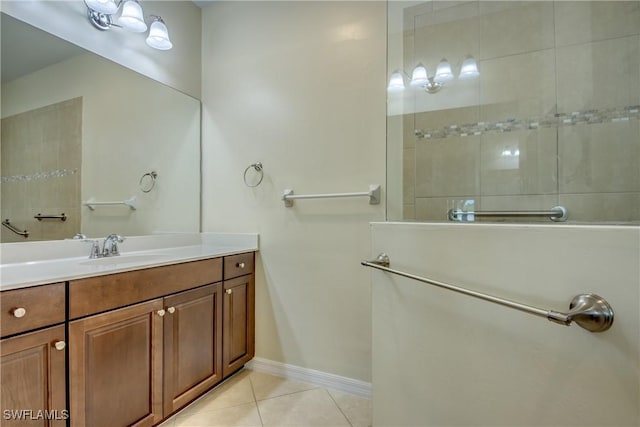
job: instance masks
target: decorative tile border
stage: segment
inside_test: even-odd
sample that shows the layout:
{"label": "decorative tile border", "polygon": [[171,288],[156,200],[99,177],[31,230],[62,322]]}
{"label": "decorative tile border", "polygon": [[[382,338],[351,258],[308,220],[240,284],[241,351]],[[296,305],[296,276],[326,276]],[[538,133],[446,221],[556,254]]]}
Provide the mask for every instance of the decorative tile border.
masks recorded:
{"label": "decorative tile border", "polygon": [[583,124],[596,124],[610,122],[624,122],[640,119],[640,105],[620,108],[615,108],[599,110],[591,110],[569,113],[560,113],[536,118],[524,119],[509,119],[497,122],[479,122],[459,125],[455,124],[441,128],[433,129],[415,129],[416,139],[441,139],[455,137],[477,136],[482,134],[558,127],[571,126]]}
{"label": "decorative tile border", "polygon": [[78,169],[76,168],[74,169],[62,169],[44,172],[37,172],[33,174],[29,175],[25,175],[3,176],[0,179],[0,183],[6,183],[28,181],[46,180],[54,178],[59,178],[67,176],[74,175],[78,173]]}

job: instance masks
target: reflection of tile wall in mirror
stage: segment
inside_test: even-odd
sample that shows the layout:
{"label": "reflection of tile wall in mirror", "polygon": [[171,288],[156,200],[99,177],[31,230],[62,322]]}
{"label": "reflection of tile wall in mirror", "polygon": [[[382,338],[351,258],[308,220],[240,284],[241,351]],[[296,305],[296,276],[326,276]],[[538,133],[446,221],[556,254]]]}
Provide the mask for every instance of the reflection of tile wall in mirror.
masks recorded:
{"label": "reflection of tile wall in mirror", "polygon": [[[465,88],[455,79],[434,95],[410,88],[405,95],[405,142],[404,179],[413,180],[403,185],[405,217],[421,220],[446,220],[446,207],[465,197],[476,198],[475,208],[488,210],[549,209],[563,199],[568,205],[570,221],[640,221],[640,133],[640,2],[508,2],[473,1],[469,2],[427,2],[404,9],[405,39],[411,42],[404,50],[404,66],[410,68],[423,61],[432,76],[439,58],[448,57],[457,73],[460,66],[451,58],[472,53],[479,61],[480,77]],[[615,210],[597,207],[596,198],[624,209],[625,213],[616,217]],[[408,127],[412,115],[414,123],[413,134]],[[415,144],[415,153],[406,151]]]}
{"label": "reflection of tile wall in mirror", "polygon": [[[2,119],[2,180],[0,184],[2,195],[1,218],[10,219],[12,224],[29,232],[28,241],[60,239],[68,238],[80,232],[80,191],[82,136],[82,98],[77,98],[25,112]],[[24,237],[18,235],[3,226],[0,241],[4,243],[26,241]],[[39,213],[45,215],[56,215],[65,214],[67,220],[52,219],[38,220],[33,217]]]}

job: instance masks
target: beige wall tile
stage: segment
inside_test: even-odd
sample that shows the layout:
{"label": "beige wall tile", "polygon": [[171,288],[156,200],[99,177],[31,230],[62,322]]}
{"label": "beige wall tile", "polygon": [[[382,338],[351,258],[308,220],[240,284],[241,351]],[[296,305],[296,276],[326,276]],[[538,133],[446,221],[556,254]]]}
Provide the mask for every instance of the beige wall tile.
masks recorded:
{"label": "beige wall tile", "polygon": [[407,204],[403,205],[403,215],[402,219],[405,220],[415,220],[416,218],[416,212],[415,205],[413,204]]}
{"label": "beige wall tile", "polygon": [[506,2],[497,10],[484,2],[480,2],[481,16],[480,21],[480,59],[487,59],[551,48],[554,46],[554,2]]}
{"label": "beige wall tile", "polygon": [[640,36],[634,36],[557,48],[558,86],[558,112],[563,113],[593,109],[597,109],[638,105],[640,100]]}
{"label": "beige wall tile", "polygon": [[569,212],[569,221],[593,223],[629,223],[640,224],[640,193],[600,193],[596,194],[559,194],[560,204],[566,207]]}
{"label": "beige wall tile", "polygon": [[453,198],[442,197],[424,198],[416,198],[415,219],[422,221],[448,221],[448,210],[453,209],[467,211],[476,209],[477,199],[472,195],[467,197]]}
{"label": "beige wall tile", "polygon": [[490,195],[548,194],[557,192],[557,138],[556,129],[550,128],[498,133],[489,133],[482,135],[481,154],[481,195]]}
{"label": "beige wall tile", "polygon": [[636,1],[556,1],[555,6],[555,34],[557,46],[562,46],[606,39],[628,36],[640,33],[640,2]]}
{"label": "beige wall tile", "polygon": [[416,114],[406,114],[402,116],[403,124],[403,144],[404,148],[414,148],[416,140],[415,131],[416,128],[415,123]]}
{"label": "beige wall tile", "polygon": [[547,115],[553,115],[556,111],[555,58],[554,49],[545,50],[484,61],[480,63],[481,72],[480,81],[480,116],[483,121],[494,121],[512,118],[526,118]]}
{"label": "beige wall tile", "polygon": [[423,140],[416,145],[416,197],[455,196],[477,194],[479,190],[480,156],[480,137],[472,136],[470,137],[455,137],[443,139]]}
{"label": "beige wall tile", "polygon": [[475,123],[479,122],[479,107],[476,105],[467,107],[450,109],[440,109],[432,111],[417,113],[415,116],[416,129],[427,130],[444,128],[451,125],[455,125]]}
{"label": "beige wall tile", "polygon": [[406,204],[413,204],[413,200],[415,197],[415,184],[416,176],[415,149],[405,149],[403,158],[403,202]]}
{"label": "beige wall tile", "polygon": [[559,159],[560,193],[617,192],[640,191],[640,122],[636,120],[624,122],[618,122],[566,127],[558,128],[559,142]]}

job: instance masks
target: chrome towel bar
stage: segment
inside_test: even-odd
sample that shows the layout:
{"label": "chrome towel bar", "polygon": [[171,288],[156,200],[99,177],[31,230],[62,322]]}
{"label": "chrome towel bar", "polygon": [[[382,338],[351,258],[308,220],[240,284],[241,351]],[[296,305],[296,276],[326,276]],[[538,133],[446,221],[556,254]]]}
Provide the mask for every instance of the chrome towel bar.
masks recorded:
{"label": "chrome towel bar", "polygon": [[58,219],[62,221],[66,221],[67,217],[65,213],[59,214],[61,215],[53,214],[49,215],[45,214],[46,215],[39,213],[34,216],[34,219],[38,219],[36,220],[41,221],[44,219]]}
{"label": "chrome towel bar", "polygon": [[24,229],[26,230],[23,231],[19,229],[11,223],[9,219],[4,219],[6,220],[2,221],[2,225],[9,229],[10,230],[15,234],[23,236],[24,238],[28,238],[29,234],[28,230]]}
{"label": "chrome towel bar", "polygon": [[369,197],[369,204],[380,204],[380,192],[381,190],[380,185],[373,184],[369,186],[369,191],[363,192],[339,193],[320,194],[300,195],[295,195],[292,189],[286,189],[283,194],[282,199],[284,201],[285,207],[293,207],[293,200],[298,199],[310,199],[333,198],[360,197]]}
{"label": "chrome towel bar", "polygon": [[517,216],[547,216],[551,220],[557,222],[566,222],[568,217],[567,209],[561,206],[557,206],[547,211],[463,211],[459,209],[450,209],[448,212],[448,219],[451,221],[457,221],[464,222],[468,219],[464,219],[473,216],[481,217],[484,216],[502,217]]}
{"label": "chrome towel bar", "polygon": [[494,303],[547,319],[552,322],[568,326],[573,322],[591,332],[604,332],[612,326],[614,318],[613,310],[606,300],[594,294],[581,294],[574,297],[570,304],[568,313],[538,308],[506,299],[452,285],[442,282],[422,277],[390,268],[389,257],[383,253],[374,260],[361,262],[362,265],[398,275],[421,282]]}

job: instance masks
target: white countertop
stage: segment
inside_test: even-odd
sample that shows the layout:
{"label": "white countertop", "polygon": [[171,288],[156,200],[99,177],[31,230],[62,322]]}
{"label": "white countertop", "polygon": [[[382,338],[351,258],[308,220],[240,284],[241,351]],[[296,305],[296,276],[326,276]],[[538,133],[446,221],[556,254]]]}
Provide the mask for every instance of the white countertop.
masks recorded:
{"label": "white countertop", "polygon": [[[61,241],[57,246],[55,242],[45,242],[41,245],[33,241],[27,248],[7,245],[2,245],[2,258],[3,262],[0,266],[0,291],[103,275],[230,255],[258,250],[258,234],[203,233],[190,235],[170,235],[135,237],[127,240],[119,246],[121,255],[107,258],[89,259],[88,255],[90,246],[80,242]],[[73,257],[76,246],[81,248],[86,255]],[[63,257],[55,258],[49,253],[57,250]],[[65,252],[65,248],[73,248],[72,252]]]}

